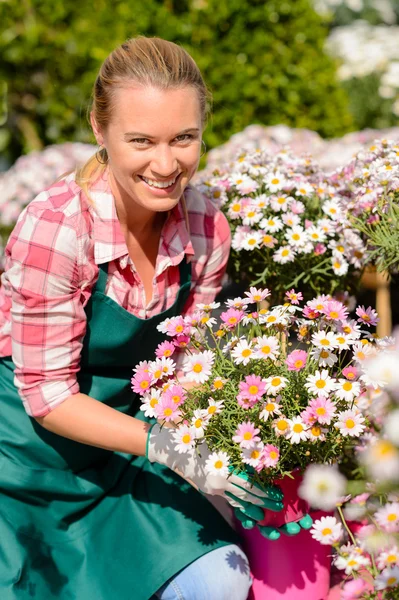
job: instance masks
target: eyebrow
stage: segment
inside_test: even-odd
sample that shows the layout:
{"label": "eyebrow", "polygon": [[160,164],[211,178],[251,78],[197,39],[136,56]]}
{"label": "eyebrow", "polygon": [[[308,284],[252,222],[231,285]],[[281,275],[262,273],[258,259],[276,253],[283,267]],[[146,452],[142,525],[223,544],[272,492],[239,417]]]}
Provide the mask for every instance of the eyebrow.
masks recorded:
{"label": "eyebrow", "polygon": [[[124,134],[124,138],[137,137],[147,138],[150,139],[154,139],[155,136],[152,136],[148,134],[140,132],[129,132]],[[190,132],[195,132],[199,133],[199,128],[198,128],[192,127],[194,128],[189,128],[185,129],[178,133],[174,137]]]}

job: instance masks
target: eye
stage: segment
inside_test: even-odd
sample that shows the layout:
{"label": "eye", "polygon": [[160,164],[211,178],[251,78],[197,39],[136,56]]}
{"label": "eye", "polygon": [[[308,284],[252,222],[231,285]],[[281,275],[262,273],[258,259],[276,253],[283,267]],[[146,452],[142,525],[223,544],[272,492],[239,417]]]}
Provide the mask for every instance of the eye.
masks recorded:
{"label": "eye", "polygon": [[194,135],[190,134],[182,134],[178,136],[174,139],[178,142],[188,142],[194,139],[195,137]]}
{"label": "eye", "polygon": [[147,138],[133,138],[135,139],[131,139],[130,142],[135,144],[139,146],[143,146],[148,144],[151,141]]}

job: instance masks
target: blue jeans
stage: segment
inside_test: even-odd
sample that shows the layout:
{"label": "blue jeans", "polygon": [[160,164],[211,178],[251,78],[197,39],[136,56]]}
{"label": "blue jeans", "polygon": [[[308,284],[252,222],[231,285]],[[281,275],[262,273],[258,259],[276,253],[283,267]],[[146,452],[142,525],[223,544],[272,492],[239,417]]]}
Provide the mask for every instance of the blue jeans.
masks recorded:
{"label": "blue jeans", "polygon": [[250,572],[247,558],[241,549],[235,545],[228,545],[209,552],[204,555],[181,571],[168,581],[154,596],[152,600],[246,600],[252,583],[250,576]]}

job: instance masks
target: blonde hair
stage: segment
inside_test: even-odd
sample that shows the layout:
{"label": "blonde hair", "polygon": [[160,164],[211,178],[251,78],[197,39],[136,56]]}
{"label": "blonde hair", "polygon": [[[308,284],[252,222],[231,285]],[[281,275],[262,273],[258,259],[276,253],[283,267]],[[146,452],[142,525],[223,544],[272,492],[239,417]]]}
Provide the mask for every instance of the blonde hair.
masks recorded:
{"label": "blonde hair", "polygon": [[[158,38],[149,38],[142,36],[128,40],[112,52],[106,59],[102,65],[94,85],[93,92],[92,111],[94,118],[100,129],[106,129],[112,116],[113,96],[116,89],[129,82],[135,82],[141,85],[156,87],[160,89],[173,89],[190,86],[196,90],[199,98],[202,123],[205,124],[211,106],[211,95],[205,84],[200,71],[192,57],[181,47],[171,42]],[[87,161],[76,173],[76,181],[89,197],[89,189],[92,184],[106,167],[107,159],[106,149],[102,149]]]}

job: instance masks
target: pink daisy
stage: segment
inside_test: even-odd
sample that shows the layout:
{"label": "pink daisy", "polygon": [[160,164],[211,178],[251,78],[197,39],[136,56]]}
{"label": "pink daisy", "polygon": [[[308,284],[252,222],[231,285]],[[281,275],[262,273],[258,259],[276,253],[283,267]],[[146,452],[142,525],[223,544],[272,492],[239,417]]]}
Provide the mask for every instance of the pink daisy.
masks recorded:
{"label": "pink daisy", "polygon": [[297,372],[303,369],[306,365],[308,355],[306,351],[302,350],[295,350],[289,354],[285,362],[287,365],[289,371],[295,371]]}
{"label": "pink daisy", "polygon": [[255,400],[259,400],[265,393],[266,389],[266,385],[260,376],[253,375],[249,375],[245,377],[245,381],[241,381],[239,384],[240,396],[244,396]]}
{"label": "pink daisy", "polygon": [[250,292],[246,291],[245,294],[248,298],[251,303],[258,303],[270,296],[270,292],[267,288],[263,289],[258,289],[254,287],[250,287]]}
{"label": "pink daisy", "polygon": [[173,317],[168,321],[166,329],[166,334],[171,337],[175,337],[175,336],[188,333],[187,329],[188,329],[186,324],[182,316],[176,316],[178,317]]}
{"label": "pink daisy", "polygon": [[259,401],[255,398],[249,398],[247,395],[243,394],[238,394],[236,397],[238,403],[241,407],[245,409],[249,409],[256,405],[256,403]]}
{"label": "pink daisy", "polygon": [[163,397],[166,400],[170,400],[177,406],[183,404],[186,398],[186,391],[181,385],[177,384],[173,384],[164,392]]}
{"label": "pink daisy", "polygon": [[327,248],[324,244],[320,243],[317,243],[314,248],[314,254],[317,256],[324,254],[326,252]]}
{"label": "pink daisy", "polygon": [[325,307],[322,311],[326,316],[328,320],[337,321],[344,321],[348,316],[348,311],[346,307],[340,302],[336,300],[330,300],[325,303]]}
{"label": "pink daisy", "polygon": [[350,367],[345,367],[342,371],[342,373],[346,379],[351,380],[349,381],[355,380],[358,376],[358,370],[357,368],[353,366],[348,366]]}
{"label": "pink daisy", "polygon": [[286,292],[285,295],[288,300],[293,304],[298,305],[300,301],[304,300],[303,299],[303,296],[301,292],[297,292],[296,293],[294,289],[290,289],[292,290]]}
{"label": "pink daisy", "polygon": [[329,425],[333,416],[334,416],[336,412],[336,408],[332,401],[328,398],[320,396],[309,402],[309,407],[313,413],[316,420],[321,424]]}
{"label": "pink daisy", "polygon": [[239,425],[236,431],[234,436],[232,438],[234,442],[240,444],[241,448],[252,448],[256,443],[260,441],[260,437],[257,435],[260,430],[256,428],[254,424],[249,421]]}
{"label": "pink daisy", "polygon": [[366,310],[364,306],[359,306],[356,310],[356,314],[359,318],[357,320],[358,322],[368,326],[374,326],[378,323],[379,319],[377,312],[369,306]]}
{"label": "pink daisy", "polygon": [[184,335],[178,335],[174,338],[173,343],[175,347],[180,348],[186,348],[190,341],[190,337],[186,335],[182,334]]}
{"label": "pink daisy", "polygon": [[324,310],[326,302],[331,300],[331,297],[327,295],[322,294],[307,302],[306,306],[320,313]]}
{"label": "pink daisy", "polygon": [[143,395],[148,391],[151,386],[153,379],[152,375],[150,373],[140,372],[135,374],[135,375],[131,380],[132,388],[133,392]]}
{"label": "pink daisy", "polygon": [[155,352],[156,357],[159,358],[165,357],[169,357],[173,354],[175,350],[175,346],[172,342],[166,341],[165,341],[158,345],[158,346]]}
{"label": "pink daisy", "polygon": [[240,310],[238,310],[234,308],[229,308],[228,310],[222,313],[220,317],[223,322],[230,328],[234,328],[241,321],[244,316],[244,312]]}
{"label": "pink daisy", "polygon": [[318,318],[320,315],[320,311],[319,313],[316,309],[309,307],[311,306],[306,306],[303,310],[303,316],[308,319],[313,319],[311,320]]}
{"label": "pink daisy", "polygon": [[274,467],[278,463],[280,454],[279,449],[275,446],[271,444],[266,444],[263,449],[261,461],[265,467]]}
{"label": "pink daisy", "polygon": [[178,406],[170,397],[166,397],[163,395],[160,400],[155,406],[154,409],[158,418],[167,422],[171,421],[180,416],[181,412],[178,408]]}

